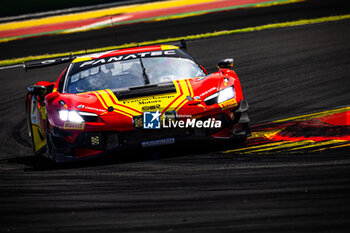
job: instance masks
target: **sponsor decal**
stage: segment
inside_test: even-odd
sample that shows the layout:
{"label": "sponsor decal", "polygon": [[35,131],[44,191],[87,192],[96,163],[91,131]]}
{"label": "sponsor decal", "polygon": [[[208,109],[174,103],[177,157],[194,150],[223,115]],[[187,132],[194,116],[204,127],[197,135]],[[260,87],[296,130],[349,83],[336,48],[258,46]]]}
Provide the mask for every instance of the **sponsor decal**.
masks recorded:
{"label": "sponsor decal", "polygon": [[41,113],[41,117],[44,121],[46,119],[47,113],[46,108],[47,107],[43,106],[40,108]]}
{"label": "sponsor decal", "polygon": [[143,110],[145,111],[150,110],[155,110],[160,108],[160,104],[156,104],[156,105],[147,106],[143,106],[142,109]]}
{"label": "sponsor decal", "polygon": [[106,63],[115,62],[123,60],[127,60],[141,58],[149,57],[166,56],[172,56],[176,55],[176,51],[174,50],[167,50],[163,51],[158,51],[146,52],[135,54],[130,54],[118,56],[108,57],[109,58],[96,59],[88,61],[85,62],[80,65],[80,68],[86,66],[92,66]]}
{"label": "sponsor decal", "polygon": [[154,140],[150,141],[142,142],[142,146],[143,148],[157,146],[161,145],[165,145],[174,144],[175,143],[175,139],[173,138],[167,138],[165,139]]}
{"label": "sponsor decal", "polygon": [[38,123],[38,120],[37,115],[33,114],[31,116],[31,123],[36,124]]}
{"label": "sponsor decal", "polygon": [[127,104],[138,103],[140,105],[152,104],[161,103],[162,100],[172,99],[176,97],[175,95],[163,95],[161,96],[154,96],[142,98],[128,100],[122,101],[123,104]]}
{"label": "sponsor decal", "polygon": [[93,107],[82,105],[80,105],[76,106],[80,109],[91,110],[93,111],[104,112],[107,110],[105,109],[101,109]]}
{"label": "sponsor decal", "polygon": [[204,96],[210,93],[215,91],[216,93],[217,89],[216,87],[213,87],[208,90],[200,94],[200,97]]}
{"label": "sponsor decal", "polygon": [[51,64],[56,62],[56,60],[44,60],[46,61],[42,61],[41,64]]}
{"label": "sponsor decal", "polygon": [[229,99],[231,100],[228,100],[224,102],[219,104],[220,107],[224,110],[237,105],[237,102],[233,99]]}
{"label": "sponsor decal", "polygon": [[64,129],[77,130],[83,130],[85,126],[85,123],[79,123],[69,122],[65,122],[63,127]]}
{"label": "sponsor decal", "polygon": [[38,119],[38,109],[37,105],[38,105],[37,101],[34,100],[34,97],[32,97],[33,101],[32,99],[31,112],[31,123],[36,124],[37,124],[39,120]]}
{"label": "sponsor decal", "polygon": [[143,125],[143,120],[142,116],[134,116],[133,119],[133,124],[135,128],[141,128]]}
{"label": "sponsor decal", "polygon": [[100,140],[99,136],[95,136],[91,137],[91,144],[92,146],[96,146],[100,144]]}

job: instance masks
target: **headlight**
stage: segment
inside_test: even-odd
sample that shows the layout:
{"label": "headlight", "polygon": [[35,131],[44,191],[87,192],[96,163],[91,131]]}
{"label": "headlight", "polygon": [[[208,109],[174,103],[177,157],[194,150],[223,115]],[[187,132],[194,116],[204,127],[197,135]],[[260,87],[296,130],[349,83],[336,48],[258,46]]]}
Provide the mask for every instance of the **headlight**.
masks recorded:
{"label": "headlight", "polygon": [[221,103],[226,101],[235,97],[235,91],[233,86],[223,89],[216,93],[208,97],[204,100],[206,104],[207,105],[211,105],[215,103]]}
{"label": "headlight", "polygon": [[233,98],[235,95],[235,91],[233,87],[229,87],[224,89],[220,91],[219,90],[219,95],[217,101],[219,103],[221,103],[228,100]]}
{"label": "headlight", "polygon": [[58,110],[59,116],[62,121],[66,121],[79,123],[84,122],[84,119],[75,111],[62,110]]}

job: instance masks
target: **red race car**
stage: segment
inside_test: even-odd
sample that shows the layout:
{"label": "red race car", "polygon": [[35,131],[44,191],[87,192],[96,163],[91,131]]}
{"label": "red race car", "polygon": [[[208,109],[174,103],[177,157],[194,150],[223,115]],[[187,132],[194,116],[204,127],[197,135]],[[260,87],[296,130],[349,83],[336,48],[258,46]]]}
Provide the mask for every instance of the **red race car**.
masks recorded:
{"label": "red race car", "polygon": [[26,97],[26,107],[28,130],[34,152],[49,158],[54,161],[61,162],[89,158],[111,151],[132,146],[141,147],[147,147],[172,144],[183,139],[202,138],[236,139],[240,142],[250,136],[249,119],[247,113],[248,105],[243,96],[239,79],[233,69],[233,59],[225,59],[218,62],[219,71],[210,74],[193,58],[185,51],[187,45],[183,40],[179,46],[169,45],[157,45],[122,49],[76,57],[72,56],[43,61],[30,61],[25,64],[26,69],[66,62],[70,63],[64,70],[56,82],[41,81],[29,87]]}

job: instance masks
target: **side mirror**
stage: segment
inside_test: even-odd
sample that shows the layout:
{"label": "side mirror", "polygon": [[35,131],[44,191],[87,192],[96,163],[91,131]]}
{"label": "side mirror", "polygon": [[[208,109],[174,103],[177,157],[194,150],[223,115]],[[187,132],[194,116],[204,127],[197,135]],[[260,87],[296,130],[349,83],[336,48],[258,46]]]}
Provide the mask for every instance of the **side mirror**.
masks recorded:
{"label": "side mirror", "polygon": [[234,59],[232,58],[226,58],[228,59],[223,59],[218,62],[217,64],[218,68],[223,69],[230,69],[232,68],[234,63]]}
{"label": "side mirror", "polygon": [[29,86],[27,89],[29,93],[36,96],[40,96],[40,97],[45,95],[47,92],[47,88],[45,86],[39,85],[31,85],[33,86]]}

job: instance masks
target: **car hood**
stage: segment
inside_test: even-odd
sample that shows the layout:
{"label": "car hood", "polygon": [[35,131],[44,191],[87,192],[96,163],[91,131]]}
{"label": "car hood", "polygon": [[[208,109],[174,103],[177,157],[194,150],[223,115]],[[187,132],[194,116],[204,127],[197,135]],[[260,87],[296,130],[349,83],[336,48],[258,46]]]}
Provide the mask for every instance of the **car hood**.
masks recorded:
{"label": "car hood", "polygon": [[63,94],[62,98],[69,102],[71,106],[77,110],[95,113],[101,116],[113,116],[119,114],[129,117],[143,114],[143,112],[156,111],[163,113],[167,111],[178,111],[190,103],[197,103],[204,100],[208,96],[217,92],[220,87],[220,75],[215,73],[208,76],[200,78],[193,78],[173,81],[172,83],[169,83],[124,89],[112,90],[108,89],[84,93],[78,94]]}

